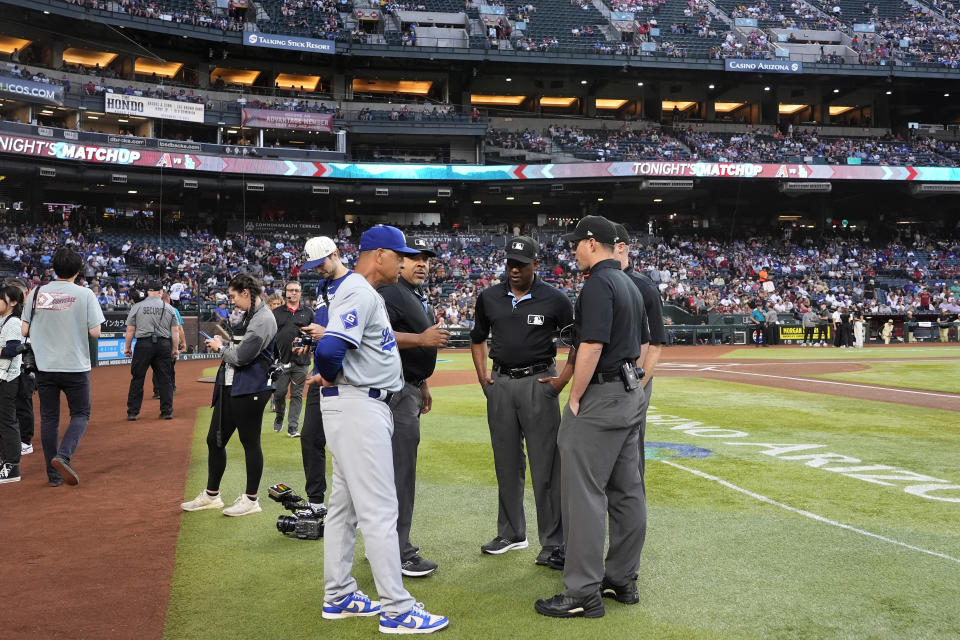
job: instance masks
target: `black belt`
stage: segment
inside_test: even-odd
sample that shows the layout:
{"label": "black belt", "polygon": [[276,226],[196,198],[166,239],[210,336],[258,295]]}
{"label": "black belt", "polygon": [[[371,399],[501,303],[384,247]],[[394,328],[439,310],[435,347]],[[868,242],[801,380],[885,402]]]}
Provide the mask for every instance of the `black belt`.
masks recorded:
{"label": "black belt", "polygon": [[553,364],[552,360],[538,362],[524,366],[512,368],[507,368],[495,362],[491,370],[514,379],[523,378],[547,371]]}
{"label": "black belt", "polygon": [[[136,341],[137,340],[148,340],[152,339],[152,335],[148,335],[144,336],[135,336]],[[157,340],[171,340],[171,337],[169,337],[157,336]]]}
{"label": "black belt", "polygon": [[[590,380],[588,384],[602,384],[617,381],[623,381],[623,376],[620,369],[609,369],[611,370],[597,371]],[[642,379],[646,374],[642,368],[637,367],[638,378]]]}

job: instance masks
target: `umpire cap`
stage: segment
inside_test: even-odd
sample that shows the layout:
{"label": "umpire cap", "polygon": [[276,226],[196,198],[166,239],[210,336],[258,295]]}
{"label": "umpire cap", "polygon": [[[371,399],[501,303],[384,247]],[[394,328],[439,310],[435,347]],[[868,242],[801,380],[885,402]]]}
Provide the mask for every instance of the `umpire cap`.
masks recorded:
{"label": "umpire cap", "polygon": [[506,259],[528,264],[536,261],[538,256],[538,245],[536,241],[529,237],[525,236],[519,236],[512,238],[508,243],[507,248]]}
{"label": "umpire cap", "polygon": [[623,242],[629,244],[630,240],[630,236],[627,230],[623,224],[617,223],[616,222],[615,226],[617,237],[617,242]]}
{"label": "umpire cap", "polygon": [[437,255],[430,247],[430,246],[426,240],[422,238],[414,238],[410,244],[411,247],[420,251],[420,253],[425,255],[428,257],[433,258]]}
{"label": "umpire cap", "polygon": [[577,242],[584,239],[593,238],[602,244],[613,245],[618,241],[616,229],[613,223],[604,217],[593,215],[589,215],[582,218],[578,223],[574,231],[563,236],[563,240],[569,242]]}

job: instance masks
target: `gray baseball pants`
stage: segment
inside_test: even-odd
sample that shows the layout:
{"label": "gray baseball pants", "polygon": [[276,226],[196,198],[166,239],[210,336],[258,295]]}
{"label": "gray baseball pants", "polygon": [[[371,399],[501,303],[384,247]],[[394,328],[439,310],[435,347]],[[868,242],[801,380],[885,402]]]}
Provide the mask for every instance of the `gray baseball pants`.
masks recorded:
{"label": "gray baseball pants", "polygon": [[290,398],[288,433],[292,434],[299,431],[300,417],[303,404],[303,391],[306,377],[310,368],[310,364],[301,364],[289,363],[288,368],[284,368],[275,381],[275,390],[273,398],[276,410],[275,424],[283,424],[286,405],[285,400],[289,386]]}
{"label": "gray baseball pants", "polygon": [[403,586],[397,532],[397,504],[392,457],[391,437],[393,430],[391,410],[385,402],[369,397],[367,389],[340,385],[338,396],[322,396],[321,403],[324,428],[333,459],[332,485],[324,537],[324,601],[334,601],[356,591],[359,586],[351,574],[354,559],[357,527],[363,532],[367,559],[370,563],[383,613],[394,616],[406,613],[416,602]]}
{"label": "gray baseball pants", "polygon": [[556,369],[552,365],[547,371],[522,378],[513,379],[506,375],[493,373],[494,384],[485,386],[488,420],[498,486],[498,536],[508,539],[526,539],[526,524],[523,503],[526,463],[528,457],[537,513],[538,535],[541,546],[559,546],[564,541],[560,507],[560,459],[557,447],[557,436],[560,419],[558,396],[550,384],[538,382],[538,378],[557,376]]}
{"label": "gray baseball pants", "polygon": [[397,529],[401,562],[410,560],[418,555],[419,549],[410,542],[410,534],[415,496],[416,470],[418,446],[420,441],[420,415],[422,400],[420,389],[410,383],[405,383],[403,389],[393,395],[390,404],[393,417],[394,428],[392,438],[393,461],[398,509]]}
{"label": "gray baseball pants", "polygon": [[[579,414],[575,416],[567,405],[559,427],[558,444],[561,460],[561,498],[566,554],[563,578],[566,595],[579,598],[595,593],[604,577],[614,584],[623,585],[634,579],[638,570],[643,540],[642,522],[644,499],[639,467],[639,429],[644,393],[642,388],[627,392],[619,381],[589,385],[581,400]],[[609,549],[604,562],[606,516],[609,516]]]}

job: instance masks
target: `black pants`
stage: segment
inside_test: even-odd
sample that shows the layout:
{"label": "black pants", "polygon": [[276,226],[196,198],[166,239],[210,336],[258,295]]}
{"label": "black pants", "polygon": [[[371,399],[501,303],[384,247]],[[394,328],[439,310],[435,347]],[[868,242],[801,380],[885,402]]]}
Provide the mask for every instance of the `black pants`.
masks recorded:
{"label": "black pants", "polygon": [[16,398],[19,388],[18,379],[10,381],[0,381],[0,458],[3,462],[17,464],[20,460],[21,453],[20,449],[21,441],[16,411]]}
{"label": "black pants", "polygon": [[803,343],[810,343],[814,342],[814,338],[816,327],[814,326],[810,326],[806,327],[803,327]]}
{"label": "black pants", "polygon": [[144,381],[148,368],[152,368],[158,374],[159,380],[160,402],[161,413],[166,414],[172,413],[172,385],[170,381],[170,372],[172,360],[172,342],[170,338],[160,338],[155,343],[149,337],[137,339],[131,365],[131,373],[132,377],[128,393],[127,412],[134,415],[139,414],[142,405]]}
{"label": "black pants", "polygon": [[420,549],[409,541],[415,497],[416,470],[418,446],[420,441],[420,413],[422,406],[422,395],[419,388],[406,381],[402,390],[394,394],[390,403],[394,424],[392,439],[393,462],[398,504],[398,512],[397,527],[401,562],[409,561],[418,555]]}
{"label": "black pants", "polygon": [[301,429],[301,450],[306,482],[305,491],[310,502],[318,504],[323,502],[327,486],[325,477],[326,467],[325,445],[326,441],[320,404],[320,385],[311,385],[308,391],[303,425]]}
{"label": "black pants", "polygon": [[[238,432],[241,443],[244,449],[246,469],[246,482],[245,493],[249,495],[257,495],[263,469],[263,457],[260,441],[261,425],[265,406],[270,397],[270,390],[241,396],[231,396],[232,386],[226,386],[221,389],[221,396],[215,405],[206,442],[208,447],[208,473],[207,490],[212,492],[219,491],[221,480],[227,463],[226,446],[234,432]],[[219,443],[217,435],[219,429],[220,433]]]}
{"label": "black pants", "polygon": [[[175,366],[177,361],[171,357],[170,376],[170,381],[173,391],[176,391],[176,381]],[[158,372],[154,369],[152,373],[152,382],[154,395],[159,395],[160,391]]]}
{"label": "black pants", "polygon": [[35,421],[33,406],[33,396],[36,386],[35,375],[21,374],[18,379],[18,383],[19,387],[16,399],[16,413],[19,424],[20,434],[21,441],[26,444],[31,444],[35,431],[34,421]]}

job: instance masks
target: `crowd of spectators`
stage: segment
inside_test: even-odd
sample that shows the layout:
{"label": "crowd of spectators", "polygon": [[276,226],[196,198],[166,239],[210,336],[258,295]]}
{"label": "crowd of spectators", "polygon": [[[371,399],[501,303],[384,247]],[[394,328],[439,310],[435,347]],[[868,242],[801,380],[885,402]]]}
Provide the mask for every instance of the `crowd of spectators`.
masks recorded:
{"label": "crowd of spectators", "polygon": [[598,161],[669,160],[683,160],[689,158],[688,150],[678,141],[658,128],[639,129],[635,130],[628,125],[616,130],[584,130],[575,126],[550,126],[549,134],[556,149],[576,154],[583,159],[582,155],[592,155]]}
{"label": "crowd of spectators", "polygon": [[213,15],[204,0],[194,0],[191,8],[187,6],[169,7],[167,4],[144,0],[121,0],[117,1],[97,0],[63,0],[67,3],[85,8],[116,12],[134,16],[225,31],[243,31],[243,19],[226,15]]}
{"label": "crowd of spectators", "polygon": [[[676,237],[667,241],[649,237],[633,244],[629,250],[634,267],[654,279],[664,302],[701,316],[711,313],[746,315],[757,304],[772,303],[779,314],[801,313],[809,305],[862,310],[872,314],[960,312],[960,241],[928,238],[918,234],[876,247],[867,239],[793,241],[788,231],[782,238],[760,237],[726,242],[702,237]],[[31,229],[4,226],[0,228],[0,271],[27,278],[37,285],[52,278],[51,257],[57,246],[70,245],[85,258],[80,282],[92,289],[106,310],[122,309],[133,303],[143,282],[161,272],[168,287],[176,282],[180,307],[199,308],[225,317],[229,313],[226,286],[231,277],[242,270],[262,279],[268,293],[281,289],[285,280],[302,278],[308,295],[317,275],[300,273],[304,233],[228,234],[221,236],[202,230],[182,229],[168,242],[138,233],[112,244],[102,238],[125,237],[96,228],[74,233],[52,225]],[[504,278],[506,236],[484,236],[416,229],[407,232],[425,238],[437,251],[428,288],[429,298],[443,327],[470,327],[477,293]],[[540,276],[570,296],[575,296],[583,282],[570,247],[552,237],[541,237]],[[336,238],[346,265],[356,262],[356,233],[345,227]]]}
{"label": "crowd of spectators", "polygon": [[904,166],[954,166],[957,162],[948,156],[957,152],[957,144],[923,137],[905,140],[898,136],[845,138],[822,136],[815,131],[799,130],[791,134],[754,132],[725,135],[688,129],[679,136],[690,150],[694,158],[705,161],[726,162],[781,163],[790,158],[801,157],[822,158],[827,164],[848,164],[850,159],[856,159],[860,164]]}

